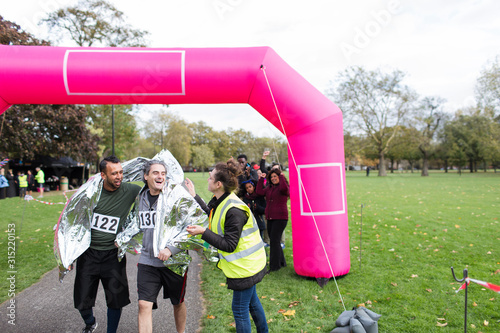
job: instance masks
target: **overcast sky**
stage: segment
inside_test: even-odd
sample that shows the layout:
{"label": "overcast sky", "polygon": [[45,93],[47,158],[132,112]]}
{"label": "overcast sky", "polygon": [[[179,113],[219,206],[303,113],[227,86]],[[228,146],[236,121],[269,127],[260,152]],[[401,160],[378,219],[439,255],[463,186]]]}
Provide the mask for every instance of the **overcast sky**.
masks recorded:
{"label": "overcast sky", "polygon": [[[123,11],[134,28],[150,31],[150,47],[235,47],[270,46],[289,64],[320,91],[324,92],[339,72],[350,66],[359,65],[369,69],[381,68],[388,71],[398,69],[408,73],[405,82],[422,96],[441,96],[448,101],[446,107],[449,112],[474,103],[474,86],[481,69],[496,56],[500,54],[500,1],[486,0],[469,1],[459,0],[380,1],[370,0],[347,1],[327,0],[153,0],[110,0],[119,10]],[[189,122],[204,121],[217,130],[244,128],[259,136],[273,136],[277,133],[265,119],[248,105],[172,105],[170,109]],[[6,19],[15,22],[39,38],[51,39],[37,23],[49,12],[77,2],[73,0],[21,0],[0,2],[0,14]],[[147,110],[157,109],[161,106],[149,106]],[[60,46],[76,46],[67,42]],[[147,112],[143,112],[143,117],[147,119]]]}

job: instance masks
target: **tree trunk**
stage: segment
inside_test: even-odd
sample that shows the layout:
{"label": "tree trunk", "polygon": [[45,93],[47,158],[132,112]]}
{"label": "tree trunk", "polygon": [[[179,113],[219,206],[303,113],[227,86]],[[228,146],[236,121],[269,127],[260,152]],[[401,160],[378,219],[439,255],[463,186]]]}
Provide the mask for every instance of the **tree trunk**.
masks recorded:
{"label": "tree trunk", "polygon": [[421,150],[423,154],[423,164],[422,169],[421,176],[429,176],[428,169],[428,164],[429,164],[427,151],[425,151]]}
{"label": "tree trunk", "polygon": [[473,173],[474,171],[474,164],[472,159],[469,159],[469,165],[470,173]]}
{"label": "tree trunk", "polygon": [[379,169],[378,176],[387,176],[386,171],[385,161],[384,152],[380,152],[379,155]]}
{"label": "tree trunk", "polygon": [[444,161],[445,167],[444,165],[445,171],[445,173],[448,173],[448,161],[446,158]]}
{"label": "tree trunk", "polygon": [[394,172],[394,160],[395,159],[391,158],[391,174],[395,173]]}

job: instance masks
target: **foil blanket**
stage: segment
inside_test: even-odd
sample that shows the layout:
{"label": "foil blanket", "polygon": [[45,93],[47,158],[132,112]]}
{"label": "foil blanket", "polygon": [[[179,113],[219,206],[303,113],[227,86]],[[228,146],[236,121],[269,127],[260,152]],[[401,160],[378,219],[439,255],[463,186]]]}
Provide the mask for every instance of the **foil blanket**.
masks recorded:
{"label": "foil blanket", "polygon": [[[162,222],[155,225],[154,234],[154,255],[158,255],[159,251],[169,245],[185,250],[169,258],[164,264],[176,273],[183,276],[192,258],[187,250],[193,250],[206,259],[213,262],[218,260],[217,250],[210,246],[201,239],[201,235],[192,236],[185,230],[188,225],[200,225],[208,228],[208,220],[206,214],[183,186],[184,174],[180,165],[168,150],[163,150],[155,156],[152,160],[161,160],[167,164],[167,181],[158,199],[157,208],[157,220]],[[102,179],[100,174],[96,174],[87,181],[68,201],[61,214],[55,231],[54,244],[54,253],[59,269],[59,280],[62,282],[65,275],[73,269],[73,265],[76,259],[89,248],[91,239],[91,230],[90,223],[94,209],[98,203],[102,189]],[[138,254],[142,247],[142,233],[139,227],[138,210],[138,196],[135,204],[128,216],[122,230],[117,233],[116,240],[118,247],[118,259],[122,259],[126,252]],[[140,157],[122,163],[124,174],[123,182],[143,181],[143,165],[151,159]]]}

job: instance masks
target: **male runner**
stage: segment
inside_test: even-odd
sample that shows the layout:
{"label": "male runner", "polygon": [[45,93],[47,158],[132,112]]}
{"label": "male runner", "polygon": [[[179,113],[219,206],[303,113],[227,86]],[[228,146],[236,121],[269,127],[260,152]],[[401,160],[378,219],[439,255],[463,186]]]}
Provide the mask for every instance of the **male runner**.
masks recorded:
{"label": "male runner", "polygon": [[101,281],[105,292],[107,305],[107,333],[115,333],[119,323],[122,308],[130,303],[126,266],[126,256],[119,263],[117,255],[118,250],[115,244],[116,233],[121,230],[133,203],[140,190],[140,186],[128,183],[122,183],[123,177],[123,169],[118,158],[110,156],[103,159],[100,164],[100,168],[103,186],[99,200],[93,212],[91,223],[91,245],[77,260],[77,264],[74,291],[74,305],[79,311],[86,325],[82,331],[84,333],[93,333],[98,325],[92,309],[94,306],[99,283]]}
{"label": "male runner", "polygon": [[145,163],[144,168],[144,181],[147,186],[141,191],[139,205],[139,223],[143,234],[141,255],[139,260],[137,277],[139,304],[138,324],[140,333],[152,333],[152,310],[157,308],[156,300],[159,292],[163,286],[163,298],[169,298],[173,306],[175,323],[177,332],[181,333],[185,332],[187,311],[184,301],[186,287],[187,273],[182,276],[175,273],[165,266],[163,262],[181,251],[173,246],[168,246],[160,251],[157,257],[154,256],[153,243],[154,225],[161,222],[156,219],[157,201],[164,186],[168,186],[167,177],[167,168],[164,162],[157,160],[152,160]]}

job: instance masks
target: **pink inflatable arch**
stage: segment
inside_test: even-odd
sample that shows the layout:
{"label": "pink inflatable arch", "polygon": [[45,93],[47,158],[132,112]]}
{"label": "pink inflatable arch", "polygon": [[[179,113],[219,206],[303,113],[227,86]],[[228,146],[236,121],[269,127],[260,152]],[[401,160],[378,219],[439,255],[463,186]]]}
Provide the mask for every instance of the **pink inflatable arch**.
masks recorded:
{"label": "pink inflatable arch", "polygon": [[288,137],[289,155],[294,269],[299,275],[317,278],[326,278],[348,274],[350,267],[347,208],[345,184],[342,114],[339,108],[304,79],[268,47],[232,48],[149,49],[143,48],[75,48],[28,46],[0,46],[0,114],[14,104],[197,104],[248,103]]}

